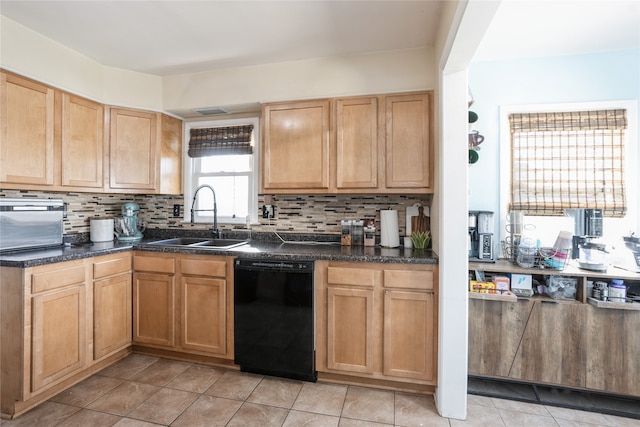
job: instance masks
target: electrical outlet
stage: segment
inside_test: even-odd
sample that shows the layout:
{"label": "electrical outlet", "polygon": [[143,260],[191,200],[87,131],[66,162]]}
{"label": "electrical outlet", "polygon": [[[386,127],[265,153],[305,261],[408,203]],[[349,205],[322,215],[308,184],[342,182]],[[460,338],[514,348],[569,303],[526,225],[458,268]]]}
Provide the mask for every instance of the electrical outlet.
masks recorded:
{"label": "electrical outlet", "polygon": [[262,218],[265,219],[274,218],[275,210],[275,209],[274,205],[263,205],[262,210]]}
{"label": "electrical outlet", "polygon": [[174,204],[173,207],[173,217],[180,217],[181,205],[177,204]]}

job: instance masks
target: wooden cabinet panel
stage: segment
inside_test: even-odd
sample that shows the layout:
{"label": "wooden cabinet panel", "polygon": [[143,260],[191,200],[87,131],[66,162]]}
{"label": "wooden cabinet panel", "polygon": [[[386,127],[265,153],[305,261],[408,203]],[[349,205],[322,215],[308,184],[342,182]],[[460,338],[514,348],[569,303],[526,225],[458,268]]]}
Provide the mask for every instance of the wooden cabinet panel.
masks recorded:
{"label": "wooden cabinet panel", "polygon": [[49,266],[45,266],[35,269],[31,277],[32,292],[35,293],[51,290],[75,284],[85,283],[86,277],[86,270],[83,261],[70,262],[58,264],[53,267]]}
{"label": "wooden cabinet panel", "polygon": [[130,253],[127,253],[122,256],[107,256],[98,258],[93,264],[93,276],[94,280],[103,278],[121,273],[131,272],[132,258]]}
{"label": "wooden cabinet panel", "polygon": [[586,388],[612,393],[640,396],[640,335],[637,330],[640,323],[640,311],[609,309],[603,309],[587,306],[586,357]]}
{"label": "wooden cabinet panel", "polygon": [[336,185],[337,189],[375,189],[378,185],[378,100],[374,96],[364,98],[352,98],[335,100],[335,104]]}
{"label": "wooden cabinet panel", "polygon": [[75,96],[62,93],[61,124],[61,185],[101,190],[104,184],[104,176],[103,167],[105,154],[104,149],[105,142],[104,135],[104,108],[101,104]]}
{"label": "wooden cabinet panel", "polygon": [[314,101],[265,105],[263,109],[262,186],[263,192],[286,189],[301,190],[322,190],[327,191],[329,187],[329,157],[330,153],[329,140],[329,100],[324,100]]}
{"label": "wooden cabinet panel", "polygon": [[573,387],[585,387],[586,365],[586,305],[578,303],[562,303],[547,301],[535,301],[522,337],[522,341],[516,354],[509,376],[511,378],[535,382],[554,384],[561,384]]}
{"label": "wooden cabinet panel", "polygon": [[372,373],[374,369],[375,336],[374,303],[374,289],[351,289],[339,287],[327,286],[327,365],[328,369],[342,370],[350,372]]}
{"label": "wooden cabinet panel", "polygon": [[143,271],[157,273],[161,273],[174,274],[176,271],[176,260],[171,256],[139,256],[137,255],[133,257],[133,267],[135,271]]}
{"label": "wooden cabinet panel", "polygon": [[498,301],[469,299],[468,372],[472,375],[480,375],[508,377],[533,306],[533,300],[521,300],[511,303]]}
{"label": "wooden cabinet panel", "polygon": [[182,152],[183,130],[183,121],[163,114],[160,118],[161,120],[161,135],[160,142],[161,146],[160,159],[160,175],[158,193],[163,194],[173,194],[177,195],[182,194]]}
{"label": "wooden cabinet panel", "polygon": [[132,277],[130,272],[94,282],[94,305],[93,309],[94,317],[94,359],[97,360],[114,352],[126,347],[131,344],[132,338]]}
{"label": "wooden cabinet panel", "polygon": [[384,335],[383,374],[388,375],[409,378],[415,378],[429,381],[435,378],[435,363],[437,356],[434,344],[435,340],[434,319],[434,292],[401,291],[386,289],[384,300]]}
{"label": "wooden cabinet panel", "polygon": [[427,189],[433,190],[432,176],[433,155],[432,151],[430,114],[431,102],[429,93],[392,96],[386,97],[386,142],[386,152],[385,156],[386,166],[386,178],[385,187],[390,188]]}
{"label": "wooden cabinet panel", "polygon": [[0,182],[9,184],[5,188],[13,188],[10,184],[48,186],[54,185],[54,90],[47,86],[15,75],[2,72],[0,78]]}
{"label": "wooden cabinet panel", "polygon": [[226,293],[227,285],[226,280],[206,277],[183,277],[181,283],[181,346],[184,348],[224,355],[228,352],[226,338],[227,326],[226,322],[227,316],[227,297]]}
{"label": "wooden cabinet panel", "polygon": [[48,385],[85,367],[86,357],[86,285],[82,285],[66,289],[34,296],[32,300],[33,321],[32,328],[32,360],[31,385],[32,391],[37,391]]}
{"label": "wooden cabinet panel", "polygon": [[174,276],[164,274],[134,273],[133,280],[133,338],[134,342],[153,344],[171,347],[175,345],[174,333],[175,317],[175,283]]}
{"label": "wooden cabinet panel", "polygon": [[437,305],[436,301],[437,281],[437,266],[337,262],[317,261],[315,271],[316,292],[317,356],[316,369],[321,372],[359,377],[365,382],[372,380],[400,381],[424,386],[436,384],[437,350]]}
{"label": "wooden cabinet panel", "polygon": [[110,149],[110,173],[109,188],[118,190],[155,191],[158,174],[158,163],[157,159],[160,149],[158,131],[159,117],[158,113],[136,110],[117,108],[110,108],[110,133],[109,137]]}

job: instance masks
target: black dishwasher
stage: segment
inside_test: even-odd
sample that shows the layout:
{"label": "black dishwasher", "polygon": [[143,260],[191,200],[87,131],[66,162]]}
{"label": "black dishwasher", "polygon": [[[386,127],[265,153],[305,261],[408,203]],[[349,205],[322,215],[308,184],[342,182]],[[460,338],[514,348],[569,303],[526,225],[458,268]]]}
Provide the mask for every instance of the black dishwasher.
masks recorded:
{"label": "black dishwasher", "polygon": [[235,363],[240,365],[242,371],[315,382],[317,378],[315,367],[315,353],[313,261],[286,261],[255,259],[236,259],[235,264],[234,291],[234,319]]}

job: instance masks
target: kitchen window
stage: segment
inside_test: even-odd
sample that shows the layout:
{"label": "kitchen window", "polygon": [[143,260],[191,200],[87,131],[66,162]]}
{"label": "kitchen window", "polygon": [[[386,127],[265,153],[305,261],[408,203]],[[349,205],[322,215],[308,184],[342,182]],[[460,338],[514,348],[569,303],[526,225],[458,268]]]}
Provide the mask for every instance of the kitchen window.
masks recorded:
{"label": "kitchen window", "polygon": [[579,208],[602,208],[605,217],[602,232],[613,241],[637,229],[637,138],[637,106],[635,102],[617,101],[618,102],[562,105],[502,107],[501,111],[502,129],[501,170],[503,219],[509,210],[523,211],[527,222],[535,226],[537,235],[543,245],[552,244],[559,230],[574,231],[572,219],[564,215],[564,209]]}
{"label": "kitchen window", "polygon": [[[186,125],[186,140],[184,156],[185,161],[184,216],[185,221],[191,221],[191,207],[195,189],[201,185],[210,185],[215,191],[218,219],[218,223],[245,224],[248,216],[253,224],[257,222],[257,195],[258,148],[256,143],[259,139],[259,121],[256,117],[248,119],[236,119],[207,122],[193,122]],[[195,223],[213,223],[213,193],[203,188],[198,194],[195,208],[194,219]]]}

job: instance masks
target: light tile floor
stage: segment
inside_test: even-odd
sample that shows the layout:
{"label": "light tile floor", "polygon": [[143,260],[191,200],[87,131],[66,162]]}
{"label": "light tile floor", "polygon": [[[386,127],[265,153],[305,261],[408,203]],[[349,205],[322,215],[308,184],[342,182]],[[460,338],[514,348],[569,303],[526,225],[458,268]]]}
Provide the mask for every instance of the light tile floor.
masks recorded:
{"label": "light tile floor", "polygon": [[133,354],[65,391],[15,420],[1,420],[2,427],[21,426],[84,426],[99,427],[202,426],[283,427],[306,426],[310,427],[453,426],[529,426],[533,427],[552,426],[640,426],[640,420],[472,395],[468,396],[468,416],[466,421],[443,418],[438,415],[432,397],[361,387],[288,380]]}

